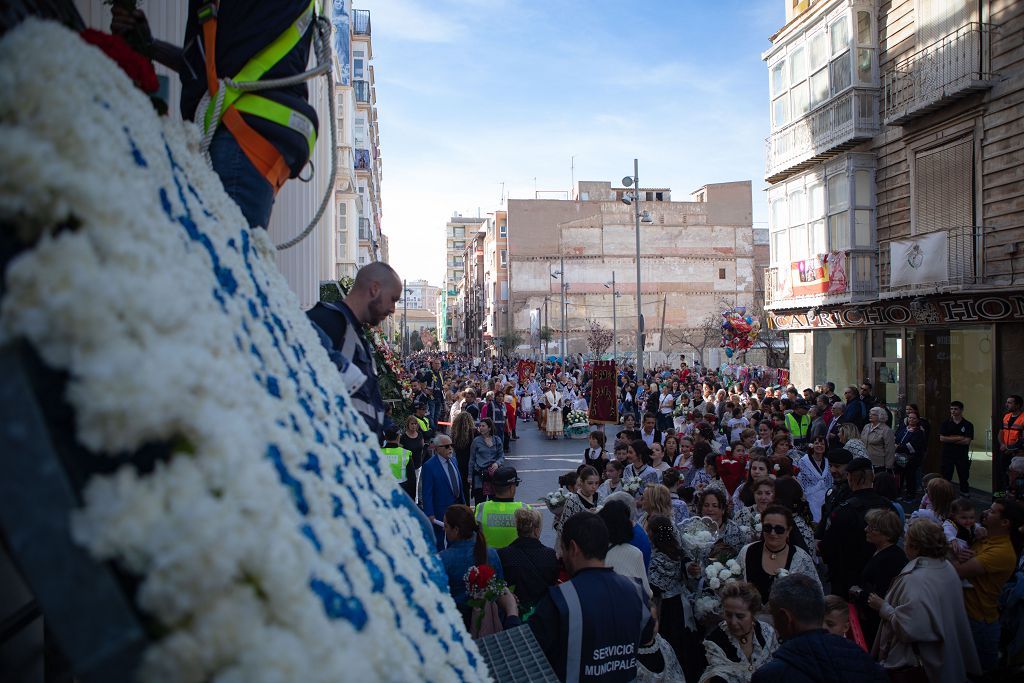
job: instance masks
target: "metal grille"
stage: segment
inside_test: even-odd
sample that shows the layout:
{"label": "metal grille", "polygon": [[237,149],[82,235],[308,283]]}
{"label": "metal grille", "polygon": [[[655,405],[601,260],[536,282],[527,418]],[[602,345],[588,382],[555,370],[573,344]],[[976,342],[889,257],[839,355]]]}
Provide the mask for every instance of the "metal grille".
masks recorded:
{"label": "metal grille", "polygon": [[548,682],[557,683],[558,679],[527,624],[495,634],[481,638],[476,643],[496,683]]}
{"label": "metal grille", "polygon": [[913,285],[892,287],[890,283],[891,267],[891,244],[887,242],[879,245],[878,256],[880,284],[883,291],[904,291],[927,290],[932,291],[938,286],[961,286],[977,283],[983,278],[976,267],[977,254],[983,252],[984,230],[983,226],[959,226],[947,230],[948,278],[940,282],[925,282]]}
{"label": "metal grille", "polygon": [[920,234],[973,224],[974,209],[973,194],[973,136],[938,149],[920,153],[916,155],[914,181],[912,189],[915,213],[914,234]]}

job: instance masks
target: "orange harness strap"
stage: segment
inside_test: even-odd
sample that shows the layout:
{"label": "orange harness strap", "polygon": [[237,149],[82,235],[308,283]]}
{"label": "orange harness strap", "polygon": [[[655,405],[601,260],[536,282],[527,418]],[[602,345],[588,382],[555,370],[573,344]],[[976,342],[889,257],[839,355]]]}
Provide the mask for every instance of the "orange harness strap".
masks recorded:
{"label": "orange harness strap", "polygon": [[[247,157],[257,170],[273,187],[275,195],[290,177],[290,169],[279,151],[272,144],[245,122],[238,110],[232,105],[225,110],[222,121]],[[206,76],[211,97],[216,95],[218,90],[218,82],[215,57],[216,45],[217,16],[215,9],[211,15],[202,22],[205,56]]]}

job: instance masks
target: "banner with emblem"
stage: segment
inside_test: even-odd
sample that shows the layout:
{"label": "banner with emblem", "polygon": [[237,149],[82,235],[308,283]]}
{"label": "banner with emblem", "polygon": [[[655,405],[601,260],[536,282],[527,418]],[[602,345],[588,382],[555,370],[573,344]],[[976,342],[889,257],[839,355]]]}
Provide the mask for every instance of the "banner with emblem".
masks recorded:
{"label": "banner with emblem", "polygon": [[536,362],[529,360],[520,360],[517,367],[519,381],[520,385],[525,385],[536,372]]}
{"label": "banner with emblem", "polygon": [[822,255],[791,262],[790,276],[792,296],[800,296],[814,294],[821,294],[827,292],[829,287],[829,276],[826,256]]}
{"label": "banner with emblem", "polygon": [[617,387],[616,379],[617,375],[615,361],[596,361],[593,365],[592,386],[589,404],[589,419],[592,424],[618,424]]}
{"label": "banner with emblem", "polygon": [[894,287],[936,283],[945,283],[948,279],[948,237],[945,231],[925,234],[902,240],[894,240],[890,242],[890,286]]}

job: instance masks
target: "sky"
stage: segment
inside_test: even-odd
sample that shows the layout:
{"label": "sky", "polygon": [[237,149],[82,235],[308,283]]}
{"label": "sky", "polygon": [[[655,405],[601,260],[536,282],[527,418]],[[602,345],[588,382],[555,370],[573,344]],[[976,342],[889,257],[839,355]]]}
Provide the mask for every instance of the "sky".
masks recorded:
{"label": "sky", "polygon": [[629,3],[600,0],[354,0],[355,8],[371,10],[372,43],[383,168],[382,184],[383,230],[389,239],[391,263],[403,277],[441,284],[445,269],[445,223],[456,212],[473,217],[503,208],[502,199],[533,199],[535,190],[569,192],[573,180],[603,180],[618,185],[638,157],[641,186],[671,187],[677,201],[708,182],[753,180],[755,227],[768,227],[764,192],[764,140],[769,131],[768,74],[760,56],[784,21],[784,0],[639,0]]}

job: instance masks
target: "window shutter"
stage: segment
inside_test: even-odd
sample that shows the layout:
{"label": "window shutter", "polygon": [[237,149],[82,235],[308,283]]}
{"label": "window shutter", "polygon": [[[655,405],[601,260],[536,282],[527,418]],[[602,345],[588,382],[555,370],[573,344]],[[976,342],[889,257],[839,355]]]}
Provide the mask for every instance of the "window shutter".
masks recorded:
{"label": "window shutter", "polygon": [[914,188],[915,219],[914,234],[971,226],[974,222],[973,154],[974,140],[970,137],[939,149],[919,153],[916,157]]}
{"label": "window shutter", "polygon": [[927,46],[962,27],[972,18],[972,5],[977,5],[977,0],[917,0],[917,14],[915,20],[918,39],[917,48],[922,48]]}

